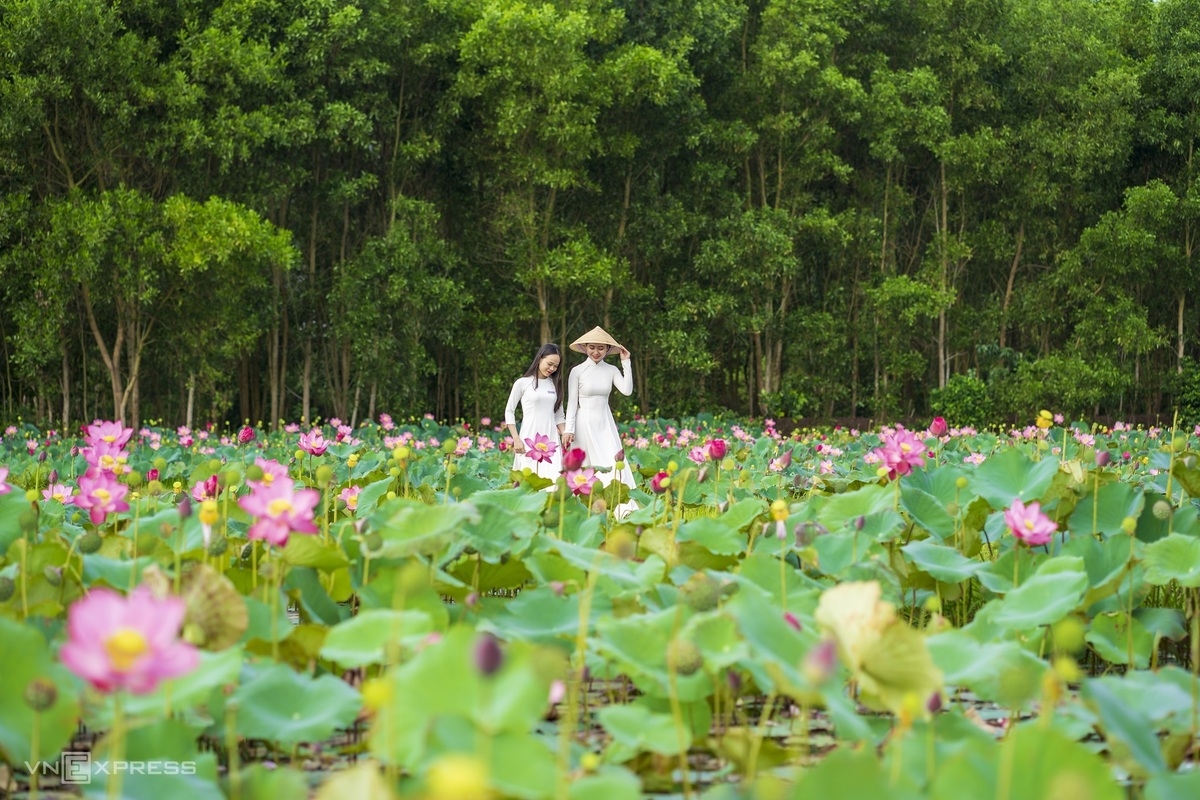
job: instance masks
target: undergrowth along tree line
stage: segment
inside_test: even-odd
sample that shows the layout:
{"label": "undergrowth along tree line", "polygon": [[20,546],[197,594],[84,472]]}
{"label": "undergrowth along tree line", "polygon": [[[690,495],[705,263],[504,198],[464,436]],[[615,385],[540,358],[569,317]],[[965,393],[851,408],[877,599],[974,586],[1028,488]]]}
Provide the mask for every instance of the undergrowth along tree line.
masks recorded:
{"label": "undergrowth along tree line", "polygon": [[540,341],[564,342],[600,322],[633,351],[636,389],[627,409],[666,413],[717,407],[755,415],[904,417],[932,410],[987,420],[1046,406],[1091,416],[1200,412],[1196,256],[1200,193],[1193,166],[1200,129],[1200,1],[1029,0],[582,2],[299,0],[292,2],[0,0],[0,417],[53,422],[84,418],[269,420],[432,411],[442,418],[493,416]]}

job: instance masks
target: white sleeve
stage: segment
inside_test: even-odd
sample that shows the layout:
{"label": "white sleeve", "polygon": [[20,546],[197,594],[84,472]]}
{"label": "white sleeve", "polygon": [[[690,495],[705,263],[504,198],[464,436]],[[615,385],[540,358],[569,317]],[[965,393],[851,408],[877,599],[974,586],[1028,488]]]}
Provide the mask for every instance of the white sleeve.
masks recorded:
{"label": "white sleeve", "polygon": [[618,391],[627,396],[631,396],[633,389],[633,380],[631,364],[631,360],[621,360],[622,370],[618,372],[614,378],[613,385]]}
{"label": "white sleeve", "polygon": [[505,410],[505,425],[516,425],[515,411],[524,392],[527,382],[525,378],[519,378],[513,385]]}
{"label": "white sleeve", "polygon": [[566,403],[565,401],[557,407],[555,411],[554,418],[556,426],[565,424],[565,419]]}
{"label": "white sleeve", "polygon": [[568,382],[568,396],[565,403],[566,409],[565,422],[566,424],[565,433],[574,435],[578,403],[580,376],[578,366],[570,372]]}

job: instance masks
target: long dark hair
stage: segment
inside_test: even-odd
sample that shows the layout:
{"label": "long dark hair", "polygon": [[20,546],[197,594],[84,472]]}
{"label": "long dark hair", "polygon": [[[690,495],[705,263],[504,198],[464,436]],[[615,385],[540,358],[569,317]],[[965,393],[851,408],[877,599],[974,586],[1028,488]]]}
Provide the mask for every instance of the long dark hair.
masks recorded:
{"label": "long dark hair", "polygon": [[550,378],[556,392],[555,412],[561,408],[563,400],[562,375],[564,365],[560,348],[555,343],[545,343],[538,350],[530,366],[524,373],[522,377],[533,377],[535,388],[540,377],[539,372],[540,362],[545,358],[552,355],[557,355],[560,359],[559,366]]}

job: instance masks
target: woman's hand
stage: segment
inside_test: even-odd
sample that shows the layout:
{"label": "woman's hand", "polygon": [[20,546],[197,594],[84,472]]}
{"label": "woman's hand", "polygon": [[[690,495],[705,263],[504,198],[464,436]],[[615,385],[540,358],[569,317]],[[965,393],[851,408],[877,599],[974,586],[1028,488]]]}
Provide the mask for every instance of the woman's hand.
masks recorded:
{"label": "woman's hand", "polygon": [[519,455],[524,455],[526,451],[526,445],[520,437],[514,437],[514,443],[513,448],[515,453]]}
{"label": "woman's hand", "polygon": [[631,354],[629,350],[623,347],[620,350],[620,356],[621,360],[631,360]]}
{"label": "woman's hand", "polygon": [[561,438],[561,443],[564,450],[570,449],[572,443],[574,438],[573,434],[569,433],[564,433]]}

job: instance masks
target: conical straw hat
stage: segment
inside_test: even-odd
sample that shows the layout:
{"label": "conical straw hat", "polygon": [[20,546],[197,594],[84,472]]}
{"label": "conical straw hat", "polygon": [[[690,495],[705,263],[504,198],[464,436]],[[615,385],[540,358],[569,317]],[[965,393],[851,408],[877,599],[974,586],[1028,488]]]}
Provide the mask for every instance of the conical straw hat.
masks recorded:
{"label": "conical straw hat", "polygon": [[587,333],[580,337],[570,345],[570,349],[576,352],[586,353],[586,344],[607,344],[609,347],[606,356],[611,354],[615,351],[624,349],[615,339],[600,327],[598,326]]}

